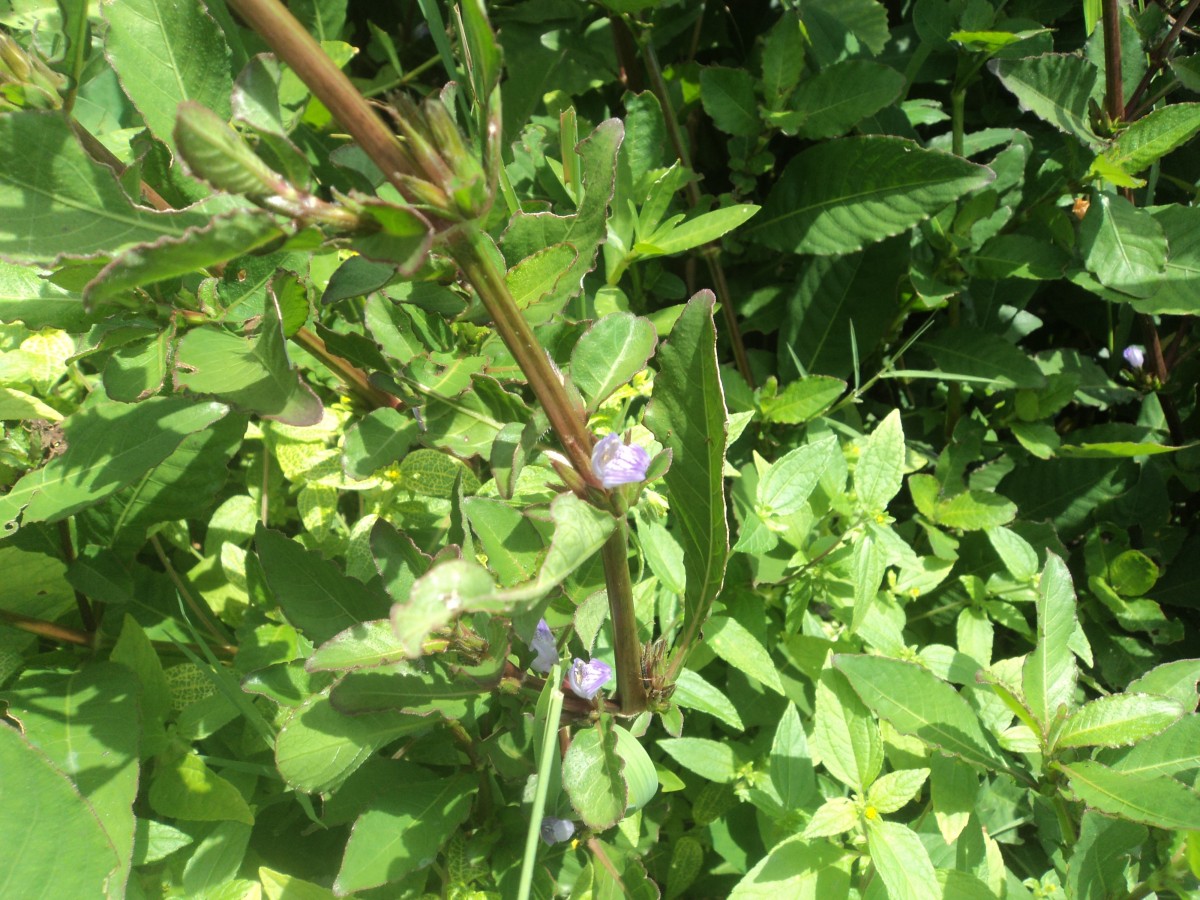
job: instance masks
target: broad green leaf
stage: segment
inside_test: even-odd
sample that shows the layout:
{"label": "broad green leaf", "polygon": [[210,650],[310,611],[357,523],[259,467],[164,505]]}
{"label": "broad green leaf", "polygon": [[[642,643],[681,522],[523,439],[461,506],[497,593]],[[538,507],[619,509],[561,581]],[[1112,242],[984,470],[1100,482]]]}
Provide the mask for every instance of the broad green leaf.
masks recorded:
{"label": "broad green leaf", "polygon": [[10,544],[0,546],[0,570],[6,574],[0,582],[0,608],[37,619],[55,621],[69,608],[75,605],[75,598],[71,583],[66,578],[67,567],[57,555],[23,550]]}
{"label": "broad green leaf", "polygon": [[867,792],[866,802],[875,808],[877,813],[884,814],[895,812],[917,797],[930,774],[930,770],[925,768],[903,769],[885,774],[872,783]]}
{"label": "broad green leaf", "polygon": [[740,731],[745,728],[734,704],[718,689],[691,670],[685,668],[680,672],[671,699],[681,707],[705,713]]}
{"label": "broad green leaf", "polygon": [[1157,289],[1146,298],[1131,298],[1130,303],[1137,311],[1152,314],[1173,314],[1194,315],[1200,312],[1200,232],[1196,224],[1200,221],[1200,210],[1193,207],[1171,205],[1150,209],[1155,222],[1162,228],[1168,243],[1167,259],[1164,271],[1157,281]]}
{"label": "broad green leaf", "polygon": [[454,494],[457,479],[462,478],[464,493],[472,495],[478,488],[478,483],[472,471],[460,459],[440,451],[423,448],[407,453],[399,467],[400,482],[408,490],[421,495],[449,500]]}
{"label": "broad green leaf", "polygon": [[57,422],[62,421],[63,415],[33,395],[8,387],[0,387],[0,421],[16,421],[36,419],[43,419],[50,422]]}
{"label": "broad green leaf", "polygon": [[723,479],[727,414],[717,361],[713,315],[715,296],[704,290],[691,299],[657,355],[659,366],[653,396],[645,415],[645,424],[674,456],[664,481],[676,527],[674,531],[683,547],[687,575],[684,602],[684,647],[695,638],[723,581],[729,547]]}
{"label": "broad green leaf", "polygon": [[1154,668],[1127,686],[1127,691],[1162,695],[1178,700],[1183,703],[1189,713],[1196,709],[1198,700],[1197,691],[1197,684],[1200,680],[1200,659],[1184,659],[1162,664]]}
{"label": "broad green leaf", "polygon": [[882,512],[901,489],[906,453],[903,429],[899,410],[892,410],[876,427],[867,440],[854,470],[854,484],[860,506],[870,512]]}
{"label": "broad green leaf", "polygon": [[816,685],[816,698],[811,745],[819,762],[838,780],[860,793],[864,793],[878,775],[883,764],[883,745],[878,723],[841,674],[834,669],[824,669]]}
{"label": "broad green leaf", "polygon": [[309,672],[352,670],[388,665],[399,662],[407,658],[404,648],[397,640],[389,619],[378,619],[354,625],[325,642],[313,652],[304,665]]}
{"label": "broad green leaf", "polygon": [[1131,774],[1154,775],[1173,775],[1190,772],[1200,768],[1200,759],[1195,750],[1200,744],[1200,717],[1190,713],[1159,733],[1136,744],[1128,749],[1103,751],[1097,756],[1097,760],[1115,770]]}
{"label": "broad green leaf", "polygon": [[793,11],[785,11],[766,35],[762,57],[762,87],[768,109],[777,109],[800,81],[804,64],[805,40],[798,17]]}
{"label": "broad green leaf", "polygon": [[[26,738],[72,783],[93,810],[121,862],[115,878],[123,886],[129,872],[134,839],[134,802],[138,792],[140,727],[137,680],[127,668],[111,663],[94,663],[65,676],[42,671],[25,675],[5,697],[10,715],[20,722]],[[37,823],[40,827],[49,827],[49,823]]]}
{"label": "broad green leaf", "polygon": [[846,797],[833,797],[825,802],[814,811],[803,832],[803,837],[810,838],[831,837],[854,829],[859,824],[859,810],[854,801]]}
{"label": "broad green leaf", "polygon": [[932,356],[941,374],[967,377],[985,382],[992,388],[1002,390],[1016,388],[1038,389],[1044,387],[1046,380],[1037,364],[1022,351],[1000,336],[968,327],[961,327],[947,330],[923,339],[918,345]]}
{"label": "broad green leaf", "polygon": [[681,738],[665,738],[657,741],[658,746],[681,766],[709,781],[723,784],[735,781],[744,762],[740,757],[736,746],[725,742],[702,738],[683,737]]}
{"label": "broad green leaf", "polygon": [[717,128],[728,134],[749,137],[755,136],[761,128],[757,111],[758,106],[752,75],[745,70],[715,66],[703,68],[700,73],[700,97],[705,110],[713,120]]}
{"label": "broad green leaf", "polygon": [[479,538],[489,569],[497,575],[501,585],[508,587],[527,581],[535,576],[545,545],[541,535],[530,519],[514,508],[498,501],[480,497],[468,497],[463,502],[463,511],[470,521],[473,530]]}
{"label": "broad green leaf", "polygon": [[774,462],[759,481],[757,491],[758,507],[764,517],[791,515],[803,509],[830,462],[841,452],[836,437],[830,436],[809,444],[804,444],[785,454]]}
{"label": "broad green leaf", "polygon": [[985,491],[966,491],[938,503],[932,518],[938,525],[970,531],[978,531],[1005,525],[1015,518],[1018,511],[1016,505],[1000,495]]}
{"label": "broad green leaf", "polygon": [[737,228],[756,214],[761,207],[750,204],[739,204],[711,211],[672,226],[661,228],[635,244],[634,249],[640,257],[650,257],[671,255],[695,248],[716,240]]}
{"label": "broad green leaf", "polygon": [[941,896],[941,891],[928,853],[917,834],[904,825],[875,818],[868,818],[866,825],[868,850],[875,869],[886,886],[889,900],[925,900]]}
{"label": "broad green leaf", "polygon": [[165,4],[150,0],[122,0],[102,6],[102,13],[108,25],[104,32],[106,56],[120,78],[122,87],[141,113],[151,133],[171,147],[177,107],[184,101],[193,100],[227,120],[230,114],[230,96],[233,85],[230,73],[230,52],[218,24],[201,4]]}
{"label": "broad green leaf", "polygon": [[397,881],[436,858],[442,846],[470,814],[472,797],[479,789],[478,779],[468,773],[429,781],[408,781],[401,790],[380,790],[372,800],[369,808],[358,817],[351,832],[337,877],[334,882],[336,893],[343,895]]}
{"label": "broad green leaf", "polygon": [[468,679],[457,680],[449,676],[441,666],[431,666],[426,670],[416,670],[408,667],[392,666],[349,673],[334,686],[330,697],[335,709],[348,715],[393,710],[415,715],[427,716],[433,713],[453,720],[472,716],[474,703],[485,689]]}
{"label": "broad green leaf", "polygon": [[1073,707],[1077,673],[1074,656],[1068,644],[1077,626],[1076,599],[1069,569],[1057,555],[1049,553],[1038,584],[1036,646],[1026,659],[1022,671],[1022,687],[1029,709],[1041,727],[1043,737],[1047,735],[1060,707],[1065,707],[1068,711]]}
{"label": "broad green leaf", "polygon": [[1191,139],[1200,129],[1200,103],[1176,103],[1152,111],[1132,123],[1118,134],[1111,145],[1103,154],[1109,161],[1130,175],[1137,175],[1158,160]]}
{"label": "broad green leaf", "polygon": [[630,814],[641,809],[654,797],[658,789],[658,778],[654,764],[639,739],[622,726],[613,724],[613,728],[616,734],[616,751],[622,762],[622,777],[627,787],[628,796],[626,814]]}
{"label": "broad green leaf", "polygon": [[730,894],[730,900],[780,900],[783,896],[793,900],[844,900],[849,896],[851,856],[844,850],[827,841],[810,841],[798,834],[778,844],[741,879]]}
{"label": "broad green leaf", "polygon": [[594,725],[581,730],[576,733],[562,761],[563,786],[571,801],[573,807],[587,825],[597,830],[609,828],[624,816],[629,794],[629,789],[622,775],[623,761],[617,753],[617,738],[614,724],[601,720]]}
{"label": "broad green leaf", "polygon": [[579,339],[572,352],[570,375],[585,400],[588,411],[593,411],[619,387],[628,382],[645,367],[657,344],[657,337],[653,325],[646,319],[619,312],[604,317],[593,324]]}
{"label": "broad green leaf", "polygon": [[813,372],[845,378],[852,376],[855,353],[860,359],[874,351],[900,307],[899,282],[908,275],[910,251],[907,240],[896,239],[872,245],[862,252],[838,257],[818,257],[809,261],[788,297],[786,315],[780,331],[778,371],[789,378]]}
{"label": "broad green leaf", "polygon": [[817,787],[813,763],[808,747],[807,738],[798,712],[794,704],[789,703],[780,719],[773,738],[769,759],[769,772],[772,785],[784,809],[789,810],[804,808],[816,797]]}
{"label": "broad green leaf", "polygon": [[272,291],[267,291],[264,312],[254,337],[248,339],[232,334],[216,326],[206,326],[190,330],[178,344],[175,361],[175,381],[178,386],[194,393],[213,396],[265,417],[296,426],[314,425],[321,420],[324,408],[321,402],[304,381],[288,357],[280,309]]}
{"label": "broad green leaf", "polygon": [[188,821],[233,821],[253,826],[255,817],[243,796],[233,784],[211,770],[195,752],[184,752],[175,756],[158,760],[151,779],[148,797],[150,807],[158,814]]}
{"label": "broad green leaf", "polygon": [[817,75],[802,82],[793,94],[785,120],[795,119],[795,127],[790,121],[780,122],[787,133],[798,133],[801,137],[814,140],[842,135],[863,119],[876,113],[893,103],[900,95],[905,85],[905,77],[894,69],[869,60],[855,59],[842,61],[821,70]]}
{"label": "broad green leaf", "polygon": [[1159,775],[1148,775],[1117,771],[1089,759],[1071,763],[1058,762],[1054,764],[1067,776],[1071,790],[1081,802],[1101,813],[1163,829],[1200,830],[1200,794],[1171,777]]}
{"label": "broad green leaf", "polygon": [[256,872],[267,900],[336,900],[336,895],[330,890],[317,884],[260,865]]}
{"label": "broad green leaf", "polygon": [[1098,69],[1083,56],[1060,54],[1046,54],[1041,56],[1018,59],[996,59],[988,67],[1017,98],[1021,106],[1052,126],[1077,138],[1094,149],[1100,149],[1103,143],[1093,130],[1089,121],[1089,105],[1098,79]]}
{"label": "broad green leaf", "polygon": [[[570,245],[577,252],[574,260],[554,286],[553,297],[564,301],[580,292],[584,275],[594,267],[597,252],[606,235],[605,217],[614,189],[617,152],[623,137],[623,124],[615,118],[603,122],[576,147],[584,190],[584,194],[574,215],[558,215],[547,212],[530,213],[520,212],[513,217],[501,240],[506,262],[511,266],[554,245]],[[544,300],[550,306],[554,301]]]}
{"label": "broad green leaf", "polygon": [[92,160],[84,151],[63,116],[33,112],[9,112],[0,117],[0,155],[6,162],[0,173],[0,203],[4,208],[28,210],[18,216],[8,216],[0,226],[0,255],[10,262],[49,263],[65,256],[78,257],[110,254],[141,244],[181,236],[188,227],[206,227],[212,216],[199,209],[161,213],[132,204],[110,169]]}
{"label": "broad green leaf", "polygon": [[940,753],[930,754],[930,790],[931,802],[939,831],[946,842],[951,845],[965,829],[976,805],[976,799],[979,793],[979,778],[976,770],[957,759]]}
{"label": "broad green leaf", "polygon": [[1023,537],[1008,528],[995,527],[986,529],[989,542],[1011,575],[1020,581],[1030,581],[1037,575],[1039,563],[1037,552]]}
{"label": "broad green leaf", "polygon": [[56,328],[74,333],[86,331],[89,326],[89,316],[78,294],[66,290],[45,279],[36,269],[0,261],[0,322],[22,321],[29,329]]}
{"label": "broad green leaf", "polygon": [[[820,52],[823,64],[829,61],[825,57],[835,54],[858,51],[856,44],[866,48],[873,55],[879,54],[890,39],[887,8],[877,0],[811,0],[803,7],[803,19],[810,33],[810,49],[815,53]],[[813,40],[814,31],[822,40]]]}
{"label": "broad green leaf", "polygon": [[704,627],[704,641],[708,647],[731,666],[752,679],[780,694],[784,693],[777,669],[766,649],[758,639],[736,620],[725,616],[713,616]]}
{"label": "broad green leaf", "polygon": [[[0,782],[0,797],[5,813],[0,818],[0,892],[11,898],[46,898],[102,896],[118,898],[123,896],[124,881],[118,877],[124,863],[108,837],[95,810],[80,794],[69,778],[13,727],[0,726],[0,770],[8,774]],[[69,864],[64,864],[63,852],[69,852]]]}
{"label": "broad green leaf", "polygon": [[288,620],[316,643],[323,643],[355,625],[386,616],[389,605],[388,597],[378,587],[370,587],[345,575],[331,562],[278,532],[264,527],[260,523],[255,535],[255,547],[271,592]]}
{"label": "broad green leaf", "polygon": [[983,729],[977,715],[964,698],[948,684],[915,664],[882,657],[836,655],[833,665],[845,675],[856,692],[867,706],[903,734],[912,735],[931,745],[973,764],[994,770],[1007,768],[993,741]]}
{"label": "broad green leaf", "polygon": [[120,663],[134,673],[141,686],[140,705],[144,724],[155,719],[162,720],[171,710],[172,701],[169,687],[157,652],[142,628],[132,616],[125,613],[120,634],[110,656],[111,662]]}
{"label": "broad green leaf", "polygon": [[391,712],[371,713],[349,716],[333,708],[327,693],[312,695],[287,715],[278,733],[275,748],[275,761],[281,776],[293,788],[308,793],[329,792],[337,787],[386,743],[404,735],[429,730],[428,718]]}
{"label": "broad green leaf", "polygon": [[1122,196],[1096,193],[1080,226],[1080,249],[1085,266],[1106,287],[1139,298],[1151,297],[1158,288],[1158,281],[1164,273],[1168,251],[1166,238],[1162,228],[1148,212],[1135,206]]}
{"label": "broad green leaf", "polygon": [[24,476],[0,500],[0,523],[8,533],[16,529],[16,519],[24,507],[23,522],[56,521],[109,497],[163,461],[191,434],[210,426],[229,412],[226,406],[211,402],[194,402],[180,397],[158,397],[133,405],[109,402],[94,394],[63,426],[67,447],[66,452]]}
{"label": "broad green leaf", "polygon": [[206,226],[190,228],[178,237],[165,236],[151,244],[144,244],[121,251],[88,284],[84,292],[84,303],[95,305],[127,296],[137,288],[217,266],[273,243],[284,233],[265,211],[235,209],[214,217]]}
{"label": "broad green leaf", "polygon": [[343,469],[349,477],[363,479],[380,469],[397,461],[405,454],[416,436],[417,427],[414,421],[405,418],[395,409],[387,407],[373,410],[346,429],[342,459]]}
{"label": "broad green leaf", "polygon": [[[249,843],[252,827],[241,822],[225,821],[219,823],[205,834],[196,845],[183,868],[182,887],[188,896],[202,896],[226,900],[222,892],[230,889],[233,885],[254,883],[237,879],[237,874]],[[239,895],[231,893],[230,900]]]}
{"label": "broad green leaf", "polygon": [[840,379],[819,375],[813,375],[790,382],[777,395],[760,397],[760,407],[763,417],[769,422],[785,424],[800,424],[810,420],[824,412],[845,392],[847,385]]}
{"label": "broad green leaf", "polygon": [[565,277],[571,270],[580,255],[572,244],[556,244],[537,251],[512,266],[506,274],[506,281],[517,307],[523,311],[526,319],[533,325],[542,324],[560,312],[571,294],[566,288]]}
{"label": "broad green leaf", "polygon": [[1065,721],[1054,742],[1056,748],[1069,748],[1091,746],[1115,747],[1133,744],[1160,733],[1186,713],[1181,703],[1169,698],[1137,693],[1122,693],[1096,699],[1075,710]]}
{"label": "broad green leaf", "polygon": [[1089,810],[1081,818],[1078,839],[1075,843],[1067,866],[1066,888],[1075,900],[1104,900],[1127,893],[1126,869],[1131,852],[1144,843],[1147,836],[1147,830],[1141,825],[1108,817]]}
{"label": "broad green leaf", "polygon": [[870,523],[858,536],[851,553],[850,572],[854,587],[854,600],[851,621],[851,631],[856,632],[866,619],[882,583],[889,559],[881,542],[881,529],[873,527],[874,523]]}
{"label": "broad green leaf", "polygon": [[745,235],[776,250],[821,255],[839,255],[853,252],[868,244],[902,233],[960,197],[985,186],[994,178],[992,171],[945,153],[923,149],[913,142],[897,137],[872,136],[839,139],[820,143],[804,151],[788,164],[768,197],[763,213]]}

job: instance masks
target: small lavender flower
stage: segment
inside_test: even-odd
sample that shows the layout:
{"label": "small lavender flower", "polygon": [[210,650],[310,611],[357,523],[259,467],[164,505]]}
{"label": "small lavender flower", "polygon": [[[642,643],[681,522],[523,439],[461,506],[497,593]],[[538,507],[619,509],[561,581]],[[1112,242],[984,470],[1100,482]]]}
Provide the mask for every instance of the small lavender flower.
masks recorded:
{"label": "small lavender flower", "polygon": [[528,646],[537,654],[531,665],[534,670],[543,673],[548,673],[559,658],[555,638],[546,622],[543,618],[538,624],[534,635]]}
{"label": "small lavender flower", "polygon": [[574,835],[575,827],[574,822],[550,816],[543,818],[540,828],[540,838],[548,845],[553,845],[570,839]]}
{"label": "small lavender flower", "polygon": [[1144,348],[1139,345],[1130,345],[1125,348],[1122,355],[1126,363],[1134,370],[1139,370],[1143,368],[1145,361],[1145,357]]}
{"label": "small lavender flower", "polygon": [[635,444],[627,445],[622,442],[621,436],[615,433],[611,433],[596,443],[592,456],[592,464],[593,472],[605,488],[610,489],[619,485],[639,482],[645,479],[650,460],[648,452],[643,448]]}
{"label": "small lavender flower", "polygon": [[579,658],[575,658],[571,667],[568,672],[568,683],[572,691],[578,696],[586,700],[591,700],[612,677],[612,668],[602,660],[596,659],[586,662]]}

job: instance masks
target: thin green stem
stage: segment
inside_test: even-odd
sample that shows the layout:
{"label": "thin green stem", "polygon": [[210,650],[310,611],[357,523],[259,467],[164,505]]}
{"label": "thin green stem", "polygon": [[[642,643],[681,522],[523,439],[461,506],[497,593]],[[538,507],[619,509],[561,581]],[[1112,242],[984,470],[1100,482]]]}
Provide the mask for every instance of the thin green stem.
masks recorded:
{"label": "thin green stem", "polygon": [[218,645],[227,646],[228,642],[211,611],[207,606],[196,599],[188,585],[175,569],[157,536],[152,534],[149,541],[159,560],[183,600],[197,617],[201,623]]}
{"label": "thin green stem", "polygon": [[616,664],[617,688],[622,715],[635,715],[645,710],[647,705],[646,685],[643,679],[641,646],[637,632],[637,623],[628,564],[628,538],[626,520],[620,517],[616,528],[604,545],[602,553],[614,640],[614,652]]}
{"label": "thin green stem", "polygon": [[[517,898],[521,900],[528,900],[531,891],[541,824],[544,814],[550,783],[549,775],[553,770],[552,756],[558,751],[558,723],[561,719],[564,696],[562,691],[556,687],[550,694],[543,740],[538,755],[538,768],[539,776],[531,809]],[[550,683],[557,684],[561,678],[560,665],[556,663],[549,674]]]}

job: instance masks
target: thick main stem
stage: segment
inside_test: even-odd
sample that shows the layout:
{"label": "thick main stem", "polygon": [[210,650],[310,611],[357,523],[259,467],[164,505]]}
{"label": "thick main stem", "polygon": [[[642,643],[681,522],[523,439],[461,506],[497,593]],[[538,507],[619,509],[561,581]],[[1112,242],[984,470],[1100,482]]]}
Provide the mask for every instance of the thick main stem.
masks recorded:
{"label": "thick main stem", "polygon": [[1123,91],[1122,58],[1119,0],[1103,0],[1103,22],[1105,57],[1105,78],[1106,82],[1105,101],[1105,111],[1110,121],[1115,123],[1125,119],[1125,105]]}
{"label": "thick main stem", "polygon": [[641,646],[637,632],[637,623],[627,558],[628,546],[627,525],[622,517],[602,549],[602,555],[613,631],[618,693],[623,715],[635,715],[646,709],[647,697],[641,662]]}

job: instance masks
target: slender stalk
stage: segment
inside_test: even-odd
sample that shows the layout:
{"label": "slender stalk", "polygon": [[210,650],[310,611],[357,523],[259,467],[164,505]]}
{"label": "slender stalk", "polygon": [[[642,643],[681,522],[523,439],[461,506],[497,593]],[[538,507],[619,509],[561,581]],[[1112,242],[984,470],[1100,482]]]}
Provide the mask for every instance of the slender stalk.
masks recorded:
{"label": "slender stalk", "polygon": [[1103,0],[1103,12],[1102,19],[1104,39],[1105,63],[1105,111],[1110,121],[1114,123],[1122,121],[1125,114],[1125,104],[1123,95],[1122,48],[1120,25],[1120,11],[1119,0]]}
{"label": "slender stalk", "polygon": [[95,639],[93,634],[0,609],[0,621],[14,628],[58,642],[93,648]]}
{"label": "slender stalk", "polygon": [[218,645],[226,645],[227,641],[221,630],[215,621],[212,612],[203,604],[196,599],[187,585],[171,563],[157,535],[152,535],[149,540],[162,565],[184,601],[197,617],[208,632],[216,641]]}
{"label": "slender stalk", "polygon": [[348,390],[373,409],[384,407],[399,408],[403,401],[371,386],[365,373],[343,358],[331,353],[322,339],[307,328],[300,328],[293,337],[294,341],[318,359],[345,384]]}
{"label": "slender stalk", "polygon": [[617,688],[622,714],[635,715],[646,709],[647,703],[646,685],[643,679],[640,643],[638,639],[631,580],[627,562],[628,540],[626,520],[622,517],[603,547],[602,552],[614,639],[614,653],[617,666]]}
{"label": "slender stalk", "polygon": [[[76,588],[74,594],[76,602],[85,630],[89,633],[94,633],[97,629],[98,621],[95,613],[87,597]],[[68,520],[61,520],[58,524],[59,536],[65,562],[69,565],[75,560],[75,553],[70,531],[70,526]]]}

